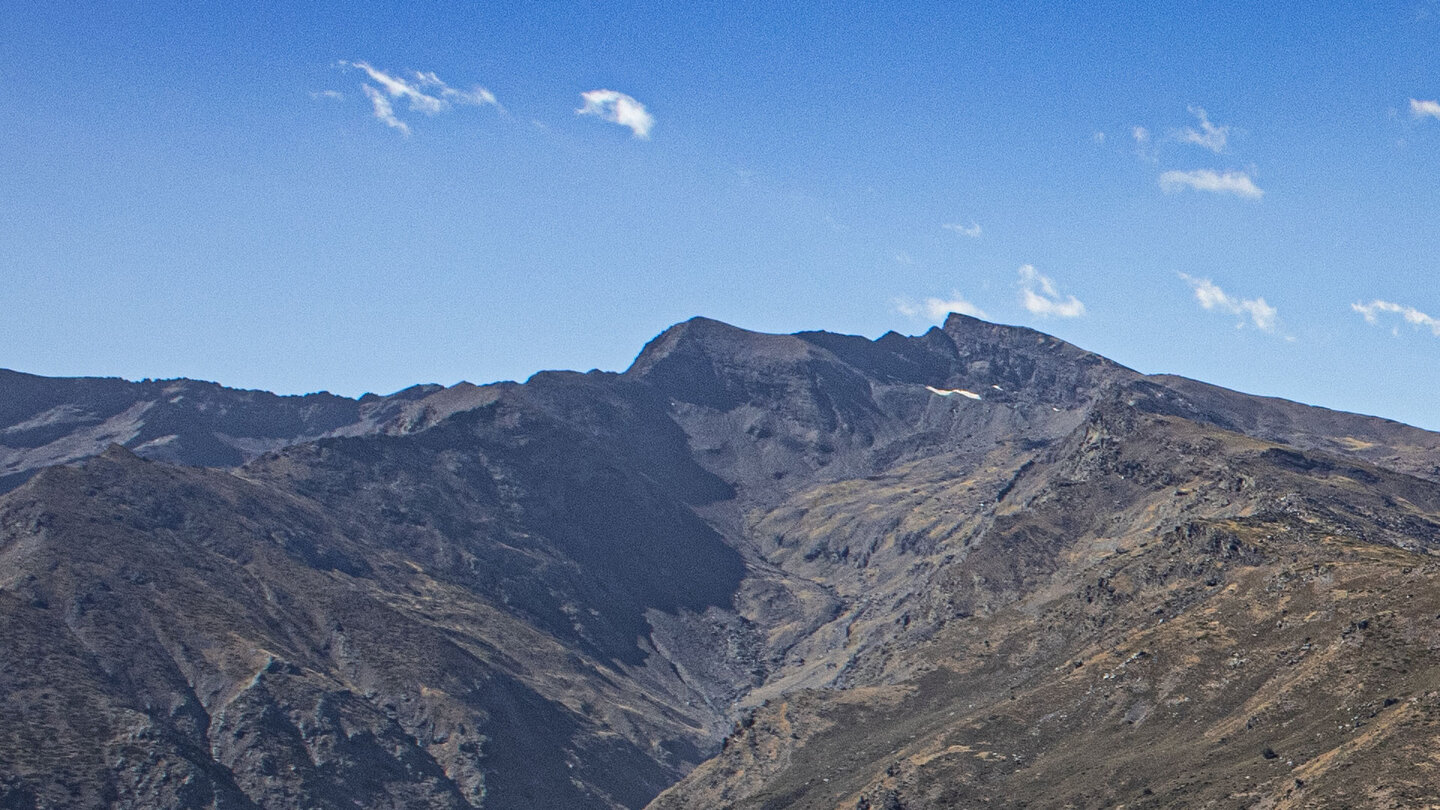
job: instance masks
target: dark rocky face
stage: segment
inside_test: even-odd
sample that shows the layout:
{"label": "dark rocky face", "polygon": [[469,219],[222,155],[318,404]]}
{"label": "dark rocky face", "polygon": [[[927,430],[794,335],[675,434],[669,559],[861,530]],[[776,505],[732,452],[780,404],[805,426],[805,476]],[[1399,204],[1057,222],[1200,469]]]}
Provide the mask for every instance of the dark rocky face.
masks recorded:
{"label": "dark rocky face", "polygon": [[0,503],[0,806],[353,807],[708,807],[1201,806],[1215,800],[1282,806],[1412,806],[1440,800],[1427,761],[1440,609],[1433,554],[1440,531],[1440,436],[1386,421],[1238,394],[1180,378],[1144,376],[1043,334],[957,316],[923,336],[760,335],[701,318],[667,329],[621,374],[542,373],[522,385],[419,387],[386,398],[278,397],[188,381],[53,380],[8,372],[0,377],[0,471],[15,488]]}

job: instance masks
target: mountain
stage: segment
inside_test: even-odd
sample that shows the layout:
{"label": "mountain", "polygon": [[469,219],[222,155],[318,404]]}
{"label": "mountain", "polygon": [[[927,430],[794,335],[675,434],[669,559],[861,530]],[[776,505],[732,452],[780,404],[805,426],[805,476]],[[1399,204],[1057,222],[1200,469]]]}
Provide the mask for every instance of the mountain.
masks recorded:
{"label": "mountain", "polygon": [[229,389],[216,384],[184,379],[132,382],[114,378],[46,378],[0,368],[0,493],[18,486],[40,469],[98,455],[111,444],[120,444],[145,457],[193,466],[236,466],[265,451],[329,435],[374,431],[398,416],[408,404],[442,390],[438,385],[416,386],[386,397],[369,394],[357,400],[321,393],[289,397],[264,392]]}
{"label": "mountain", "polygon": [[1440,436],[1394,422],[1235,393],[1178,377],[1143,375],[1042,333],[954,315],[922,336],[766,335],[697,317],[656,336],[624,373],[541,372],[523,384],[420,386],[386,397],[277,397],[188,381],[59,380],[0,374],[0,459],[14,486],[0,504],[0,807],[281,807],[874,808],[1108,806],[1412,807],[1440,801],[1431,741],[1440,702]]}

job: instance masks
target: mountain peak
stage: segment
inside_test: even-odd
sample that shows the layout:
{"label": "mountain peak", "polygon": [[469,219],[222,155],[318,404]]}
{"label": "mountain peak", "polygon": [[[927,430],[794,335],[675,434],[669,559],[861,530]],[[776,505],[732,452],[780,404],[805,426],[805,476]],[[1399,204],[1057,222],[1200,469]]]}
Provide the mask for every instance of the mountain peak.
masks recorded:
{"label": "mountain peak", "polygon": [[121,444],[112,442],[106,448],[98,457],[106,460],[127,462],[140,460],[139,456]]}
{"label": "mountain peak", "polygon": [[674,354],[703,354],[709,356],[732,356],[742,354],[761,356],[779,353],[792,355],[804,350],[803,345],[793,336],[750,331],[718,320],[697,316],[670,327],[646,344],[625,374],[632,376],[645,376],[664,360]]}
{"label": "mountain peak", "polygon": [[[1016,803],[1198,806],[1271,785],[1292,789],[1291,758],[1305,770],[1305,806],[1364,804],[1350,784],[1393,785],[1413,776],[1401,752],[1433,738],[1424,710],[1440,659],[1427,645],[1440,607],[1440,436],[1388,423],[1136,372],[1036,330],[953,314],[921,335],[762,334],[703,317],[676,324],[650,342],[625,374],[544,372],[523,383],[421,387],[359,401],[281,397],[194,384],[0,377],[0,487],[17,482],[0,500],[0,633],[23,666],[0,667],[0,713],[25,739],[0,744],[0,805],[562,807],[636,810],[679,779],[651,808],[731,806],[922,807]],[[165,463],[249,457],[235,475]],[[1411,806],[1440,800],[1432,779],[1402,795]],[[53,706],[84,706],[79,727]]]}

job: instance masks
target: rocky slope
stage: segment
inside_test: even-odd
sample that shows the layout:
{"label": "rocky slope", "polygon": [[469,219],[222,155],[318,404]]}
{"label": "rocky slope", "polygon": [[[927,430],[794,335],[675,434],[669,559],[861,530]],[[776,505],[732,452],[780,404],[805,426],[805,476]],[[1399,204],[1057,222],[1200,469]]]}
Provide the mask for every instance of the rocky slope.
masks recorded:
{"label": "rocky slope", "polygon": [[1146,376],[1032,330],[956,316],[922,336],[760,335],[701,318],[677,325],[649,343],[625,374],[544,372],[524,384],[414,388],[387,398],[278,398],[183,381],[135,383],[0,376],[0,462],[20,484],[0,505],[0,806],[320,807],[737,807],[916,808],[970,806],[1409,806],[1440,801],[1431,718],[1440,707],[1440,609],[1433,552],[1440,537],[1440,436],[1391,422],[1240,394],[1179,378]]}
{"label": "rocky slope", "polygon": [[[1434,802],[1440,790],[1432,754],[1440,691],[1440,614],[1434,553],[1440,545],[1440,486],[1382,468],[1313,455],[1115,402],[1100,406],[1067,440],[1016,477],[986,517],[901,561],[903,574],[872,553],[858,574],[836,682],[778,692],[743,721],[721,754],[657,799],[653,807],[843,807],[1112,806],[1412,807]],[[775,525],[777,550],[793,546],[786,560],[834,565],[836,546],[853,548],[855,536],[827,528],[852,525],[874,502],[833,487],[816,493],[805,514],[784,515]],[[908,469],[893,482],[914,503],[953,502],[963,484]]]}

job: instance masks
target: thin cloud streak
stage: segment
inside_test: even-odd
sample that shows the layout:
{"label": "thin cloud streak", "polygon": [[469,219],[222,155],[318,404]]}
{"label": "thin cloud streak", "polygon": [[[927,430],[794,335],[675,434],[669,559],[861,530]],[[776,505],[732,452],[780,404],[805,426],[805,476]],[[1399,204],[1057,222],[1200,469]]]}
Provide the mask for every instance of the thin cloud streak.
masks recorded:
{"label": "thin cloud streak", "polygon": [[1379,315],[1386,313],[1399,315],[1404,321],[1416,327],[1429,329],[1433,335],[1440,337],[1440,320],[1415,308],[1397,303],[1377,299],[1367,304],[1355,303],[1351,305],[1352,310],[1362,315],[1368,324],[1378,324]]}
{"label": "thin cloud streak", "polygon": [[600,89],[581,93],[585,105],[575,111],[577,115],[593,115],[605,121],[629,128],[636,139],[648,140],[655,120],[641,102],[626,94],[606,89]]}
{"label": "thin cloud streak", "polygon": [[1207,169],[1188,171],[1173,170],[1165,172],[1157,179],[1161,189],[1167,193],[1174,193],[1187,189],[1222,194],[1232,194],[1241,198],[1259,200],[1265,192],[1256,186],[1251,178],[1243,172],[1229,171],[1222,173]]}
{"label": "thin cloud streak", "polygon": [[967,226],[957,223],[950,223],[942,224],[942,228],[970,238],[979,238],[983,233],[980,225],[972,220],[971,224]]}
{"label": "thin cloud streak", "polygon": [[1245,324],[1244,318],[1248,318],[1255,328],[1265,332],[1275,332],[1278,316],[1277,310],[1266,302],[1263,297],[1252,299],[1244,299],[1232,296],[1210,280],[1196,278],[1180,272],[1178,276],[1193,288],[1197,302],[1207,311],[1220,311],[1242,316],[1242,320],[1236,326],[1242,328]]}
{"label": "thin cloud streak", "polygon": [[411,131],[408,125],[395,116],[392,104],[382,91],[368,84],[362,84],[362,89],[370,100],[372,104],[375,117],[387,125],[398,130],[405,136],[409,136]]}
{"label": "thin cloud streak", "polygon": [[1030,313],[1044,317],[1052,316],[1066,318],[1080,317],[1085,314],[1085,305],[1073,295],[1062,298],[1052,279],[1041,274],[1032,265],[1024,265],[1018,270],[1022,305]]}
{"label": "thin cloud streak", "polygon": [[973,303],[967,300],[957,292],[952,291],[950,299],[944,299],[933,297],[928,298],[921,304],[917,304],[907,299],[899,299],[894,302],[895,310],[906,317],[927,319],[931,321],[940,321],[953,312],[977,318],[988,318],[985,312]]}
{"label": "thin cloud streak", "polygon": [[468,93],[450,87],[433,72],[416,72],[415,76],[419,85],[428,88],[438,88],[442,99],[476,106],[487,105],[499,107],[498,101],[492,92],[482,86],[477,85]]}

